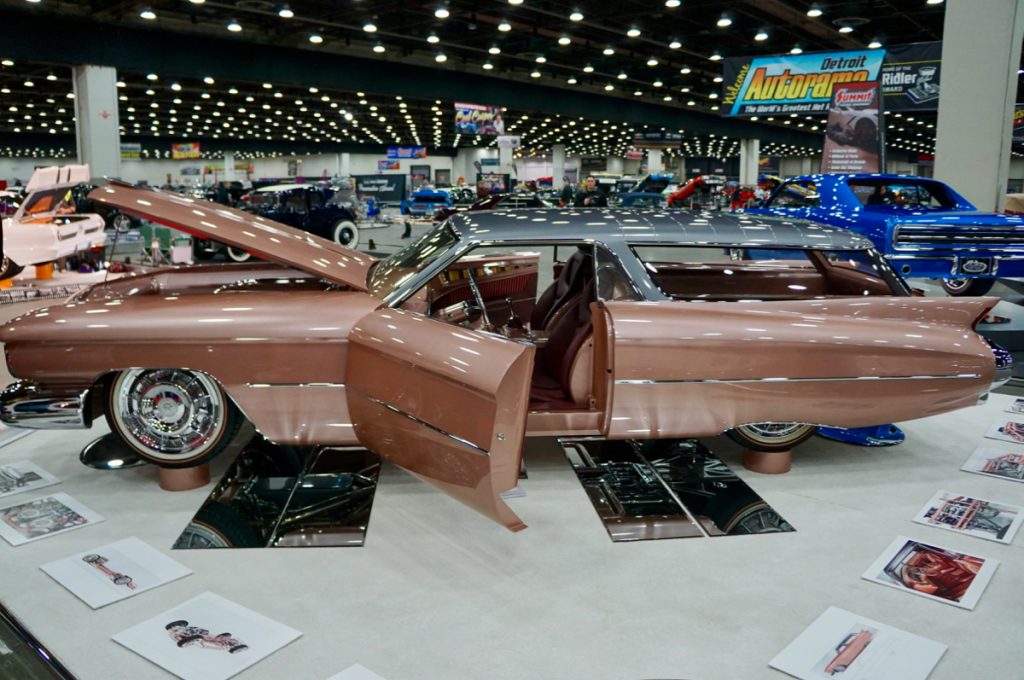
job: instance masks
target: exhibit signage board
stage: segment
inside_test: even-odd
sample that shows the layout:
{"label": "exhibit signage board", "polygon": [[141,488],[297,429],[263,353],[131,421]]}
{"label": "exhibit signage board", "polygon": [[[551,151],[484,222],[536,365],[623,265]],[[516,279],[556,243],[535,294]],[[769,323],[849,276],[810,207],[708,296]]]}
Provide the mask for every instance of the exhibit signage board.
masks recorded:
{"label": "exhibit signage board", "polygon": [[377,160],[377,167],[378,171],[400,170],[400,161],[396,160]]}
{"label": "exhibit signage board", "polygon": [[456,134],[503,136],[505,130],[500,107],[456,102],[454,106],[455,118],[454,123]]}
{"label": "exhibit signage board", "polygon": [[126,143],[122,142],[120,145],[120,153],[121,159],[141,159],[141,143]]}
{"label": "exhibit signage board", "polygon": [[1024,142],[1024,104],[1018,103],[1015,107],[1013,117],[1012,138],[1013,142]]}
{"label": "exhibit signage board", "polygon": [[387,151],[387,158],[392,159],[402,159],[427,158],[427,147],[419,147],[389,147]]}
{"label": "exhibit signage board", "polygon": [[938,110],[938,106],[942,42],[926,42],[891,47],[887,48],[880,79],[885,108],[890,111]]}
{"label": "exhibit signage board", "polygon": [[200,158],[200,143],[195,142],[189,143],[176,143],[171,145],[172,159],[176,160],[185,159],[196,159]]}
{"label": "exhibit signage board", "polygon": [[656,131],[645,131],[637,133],[634,137],[633,146],[638,149],[651,148],[655,149],[678,148],[681,146],[683,138],[681,134],[660,130]]}
{"label": "exhibit signage board", "polygon": [[497,137],[497,146],[500,148],[511,148],[513,149],[520,148],[521,144],[521,136],[517,135],[501,135]]}
{"label": "exhibit signage board", "polygon": [[880,99],[879,84],[873,81],[840,84],[834,87],[832,101],[829,110],[821,166],[821,173],[865,173],[880,172],[882,165],[882,148],[880,118]]}
{"label": "exhibit signage board", "polygon": [[357,195],[375,198],[378,202],[391,203],[401,202],[405,197],[405,186],[406,176],[399,174],[389,175],[355,175],[354,178]]}
{"label": "exhibit signage board", "polygon": [[413,188],[418,188],[430,182],[431,166],[429,165],[411,165],[409,169],[410,176]]}
{"label": "exhibit signage board", "polygon": [[510,174],[494,173],[477,173],[477,190],[478,196],[483,197],[495,193],[505,193],[510,189]]}

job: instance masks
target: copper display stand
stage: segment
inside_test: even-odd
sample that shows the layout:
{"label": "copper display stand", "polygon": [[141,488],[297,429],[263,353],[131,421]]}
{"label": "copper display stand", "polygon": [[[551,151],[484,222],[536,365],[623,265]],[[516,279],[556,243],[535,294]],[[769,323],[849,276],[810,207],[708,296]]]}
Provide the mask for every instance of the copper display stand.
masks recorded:
{"label": "copper display stand", "polygon": [[792,450],[788,450],[773,452],[764,452],[747,449],[743,453],[742,460],[744,467],[752,471],[763,474],[784,474],[791,470]]}
{"label": "copper display stand", "polygon": [[210,479],[209,463],[196,466],[176,469],[164,468],[159,468],[159,487],[166,491],[185,491],[199,488],[209,483]]}

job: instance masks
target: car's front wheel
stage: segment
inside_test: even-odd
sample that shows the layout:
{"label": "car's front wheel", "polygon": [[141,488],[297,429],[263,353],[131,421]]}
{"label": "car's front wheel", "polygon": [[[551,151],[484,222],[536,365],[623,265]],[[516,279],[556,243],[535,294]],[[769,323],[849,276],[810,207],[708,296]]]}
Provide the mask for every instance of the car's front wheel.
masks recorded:
{"label": "car's front wheel", "polygon": [[111,218],[110,223],[111,227],[120,233],[128,232],[131,228],[132,224],[132,220],[127,214],[121,213],[117,213]]}
{"label": "car's front wheel", "polygon": [[241,263],[249,261],[252,257],[251,254],[244,250],[228,246],[226,250],[228,256],[232,261]]}
{"label": "car's front wheel", "polygon": [[995,279],[991,278],[944,278],[942,281],[942,287],[949,296],[981,296],[987,294],[995,284]]}
{"label": "car's front wheel", "polygon": [[23,267],[14,263],[9,257],[4,256],[0,262],[0,280],[10,279],[17,275],[23,271]]}
{"label": "car's front wheel", "polygon": [[344,218],[335,224],[332,235],[335,242],[339,245],[351,248],[357,248],[359,240],[359,230],[355,223]]}
{"label": "car's front wheel", "polygon": [[796,423],[754,423],[739,426],[726,432],[729,437],[739,444],[750,450],[766,452],[775,452],[789,450],[805,441],[813,435],[817,429],[815,425]]}
{"label": "car's front wheel", "polygon": [[132,450],[145,460],[161,467],[176,468],[195,466],[212,459],[227,447],[242,424],[242,416],[215,380],[202,373],[179,369],[132,369],[117,374],[110,386],[107,402],[106,417],[112,431]]}

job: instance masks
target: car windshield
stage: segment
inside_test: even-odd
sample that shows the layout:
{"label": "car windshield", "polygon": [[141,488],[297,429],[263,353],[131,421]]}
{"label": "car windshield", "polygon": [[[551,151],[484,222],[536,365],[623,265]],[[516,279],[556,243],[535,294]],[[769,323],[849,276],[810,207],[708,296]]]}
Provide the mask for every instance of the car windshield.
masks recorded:
{"label": "car windshield", "polygon": [[382,261],[371,269],[368,282],[368,288],[370,293],[382,299],[411,278],[428,267],[458,243],[459,237],[447,222],[445,222],[401,250]]}
{"label": "car windshield", "polygon": [[949,210],[956,208],[956,203],[940,183],[926,181],[886,180],[882,178],[868,178],[864,179],[849,180],[847,184],[862,205],[869,210],[889,210],[899,208]]}

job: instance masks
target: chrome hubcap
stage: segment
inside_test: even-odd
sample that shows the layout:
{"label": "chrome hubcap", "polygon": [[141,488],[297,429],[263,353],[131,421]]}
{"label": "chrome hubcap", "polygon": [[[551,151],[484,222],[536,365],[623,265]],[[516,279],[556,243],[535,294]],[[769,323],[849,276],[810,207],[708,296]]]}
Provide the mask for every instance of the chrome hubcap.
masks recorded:
{"label": "chrome hubcap", "polygon": [[741,426],[748,433],[758,438],[771,440],[778,439],[784,439],[799,434],[809,426],[803,424],[793,423],[758,423]]}
{"label": "chrome hubcap", "polygon": [[970,281],[969,279],[942,279],[947,290],[959,292],[964,289],[969,285]]}

